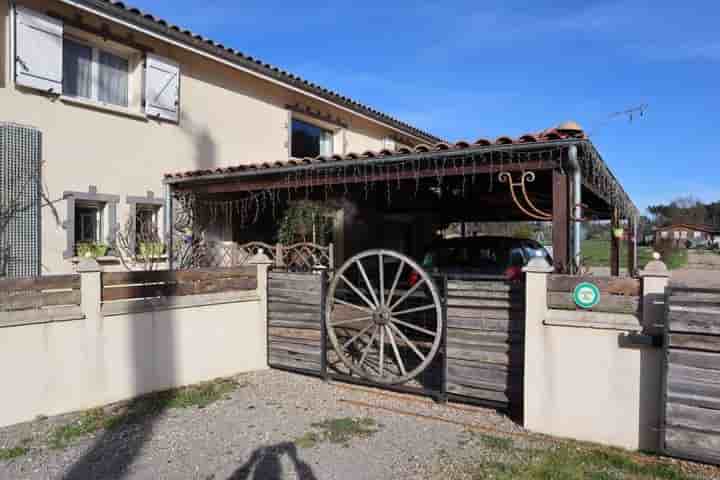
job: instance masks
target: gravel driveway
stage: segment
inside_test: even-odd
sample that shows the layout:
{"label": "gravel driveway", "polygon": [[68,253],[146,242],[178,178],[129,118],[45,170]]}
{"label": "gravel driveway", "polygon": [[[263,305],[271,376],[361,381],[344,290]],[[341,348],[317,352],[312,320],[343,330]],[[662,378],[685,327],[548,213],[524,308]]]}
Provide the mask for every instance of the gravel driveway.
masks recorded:
{"label": "gravel driveway", "polygon": [[[534,468],[542,469],[544,478],[569,478],[544,471],[547,465],[584,470],[571,478],[585,478],[589,467],[594,478],[625,478],[720,479],[719,469],[646,456],[633,463],[639,455],[528,434],[506,417],[492,410],[455,404],[439,405],[427,399],[341,384],[325,383],[318,379],[272,370],[236,377],[237,388],[207,402],[208,397],[187,397],[140,417],[117,417],[119,411],[133,412],[133,403],[108,406],[103,410],[61,416],[0,429],[0,468],[0,479],[201,479],[206,480],[343,479],[424,479],[445,480],[487,478],[537,478]],[[126,422],[91,429],[87,426],[101,425],[87,420],[132,418]],[[62,446],[52,441],[59,428],[68,433],[68,426],[82,435],[63,437]],[[16,458],[7,459],[10,451],[23,449]],[[626,478],[619,466],[633,474]],[[661,463],[658,469],[648,470],[652,465]],[[689,476],[675,474],[689,471]]]}
{"label": "gravel driveway", "polygon": [[[73,420],[71,415],[0,429],[0,447],[12,446],[26,438],[31,448],[27,455],[6,462],[0,461],[0,479],[90,479],[95,478],[126,479],[273,479],[277,478],[344,479],[412,478],[424,469],[439,453],[453,450],[466,436],[466,427],[449,422],[468,423],[517,432],[519,428],[507,418],[491,410],[472,408],[461,410],[437,405],[427,399],[403,396],[378,396],[363,389],[352,389],[342,384],[329,384],[313,378],[273,370],[239,376],[240,387],[223,399],[204,408],[185,408],[169,409],[143,422],[114,430],[101,430],[62,449],[52,449],[39,443],[55,426]],[[371,418],[374,434],[354,437],[342,442],[322,441],[304,447],[307,442],[299,441],[315,431],[314,423],[341,418]],[[384,407],[407,410],[427,415],[439,415],[448,421],[424,419],[349,403],[345,400],[377,404],[380,398]]]}

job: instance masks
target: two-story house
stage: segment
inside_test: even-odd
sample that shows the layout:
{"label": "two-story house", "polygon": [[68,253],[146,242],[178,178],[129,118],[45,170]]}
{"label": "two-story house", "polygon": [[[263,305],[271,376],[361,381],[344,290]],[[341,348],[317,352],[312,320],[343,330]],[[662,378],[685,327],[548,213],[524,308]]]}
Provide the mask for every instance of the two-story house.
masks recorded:
{"label": "two-story house", "polygon": [[[14,197],[39,199],[38,203],[19,210],[0,232],[0,245],[9,251],[4,274],[31,275],[71,271],[79,242],[112,243],[116,229],[128,221],[148,224],[163,233],[163,172],[208,169],[232,165],[393,148],[440,141],[436,137],[359,103],[192,32],[118,2],[102,0],[0,0],[0,186],[7,206]],[[32,176],[35,167],[39,173],[37,183]]]}

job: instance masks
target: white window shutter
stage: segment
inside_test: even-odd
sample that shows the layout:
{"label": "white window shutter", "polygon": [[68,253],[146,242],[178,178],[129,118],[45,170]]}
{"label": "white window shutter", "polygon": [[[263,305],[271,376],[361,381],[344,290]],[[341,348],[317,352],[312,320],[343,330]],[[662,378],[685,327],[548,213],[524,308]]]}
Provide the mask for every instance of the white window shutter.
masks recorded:
{"label": "white window shutter", "polygon": [[176,62],[153,54],[147,54],[145,84],[145,91],[146,115],[176,122],[179,118],[180,98],[180,68]]}
{"label": "white window shutter", "polygon": [[63,22],[59,20],[26,8],[18,6],[16,10],[16,53],[15,62],[16,84],[57,94],[62,94],[63,52]]}

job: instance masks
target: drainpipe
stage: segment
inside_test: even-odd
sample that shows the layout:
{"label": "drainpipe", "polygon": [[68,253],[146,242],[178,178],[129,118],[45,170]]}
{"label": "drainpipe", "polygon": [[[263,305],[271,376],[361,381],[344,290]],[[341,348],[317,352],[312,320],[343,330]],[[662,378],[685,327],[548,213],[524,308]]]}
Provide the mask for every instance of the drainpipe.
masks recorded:
{"label": "drainpipe", "polygon": [[165,217],[164,222],[165,238],[166,248],[168,259],[168,270],[174,270],[174,255],[173,234],[174,232],[173,215],[172,185],[166,183],[164,187],[165,191],[165,207],[164,211]]}
{"label": "drainpipe", "polygon": [[568,151],[568,164],[569,170],[573,172],[573,185],[574,189],[573,200],[574,204],[573,215],[574,226],[573,239],[572,256],[574,263],[577,274],[581,260],[581,244],[582,224],[581,220],[582,216],[582,183],[581,170],[577,155],[577,145],[570,145]]}

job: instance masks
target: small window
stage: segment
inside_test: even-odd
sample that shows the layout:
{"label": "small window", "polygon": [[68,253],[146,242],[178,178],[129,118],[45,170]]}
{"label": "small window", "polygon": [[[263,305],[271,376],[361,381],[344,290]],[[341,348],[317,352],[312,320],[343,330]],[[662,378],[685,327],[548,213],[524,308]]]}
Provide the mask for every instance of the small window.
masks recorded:
{"label": "small window", "polygon": [[321,155],[328,156],[333,154],[333,132],[297,119],[293,119],[291,131],[291,156],[297,158],[303,158],[308,157],[313,158]]}
{"label": "small window", "polygon": [[128,107],[129,75],[130,64],[128,59],[118,55],[65,37],[63,44],[63,91],[65,95],[97,101],[103,103],[124,107]]}
{"label": "small window", "polygon": [[152,205],[138,205],[135,220],[135,231],[137,236],[136,243],[136,249],[140,249],[142,243],[156,243],[160,241],[158,216],[159,212],[159,207]]}
{"label": "small window", "polygon": [[103,207],[100,205],[88,205],[76,204],[75,215],[75,244],[82,243],[99,243],[102,237],[102,219]]}

